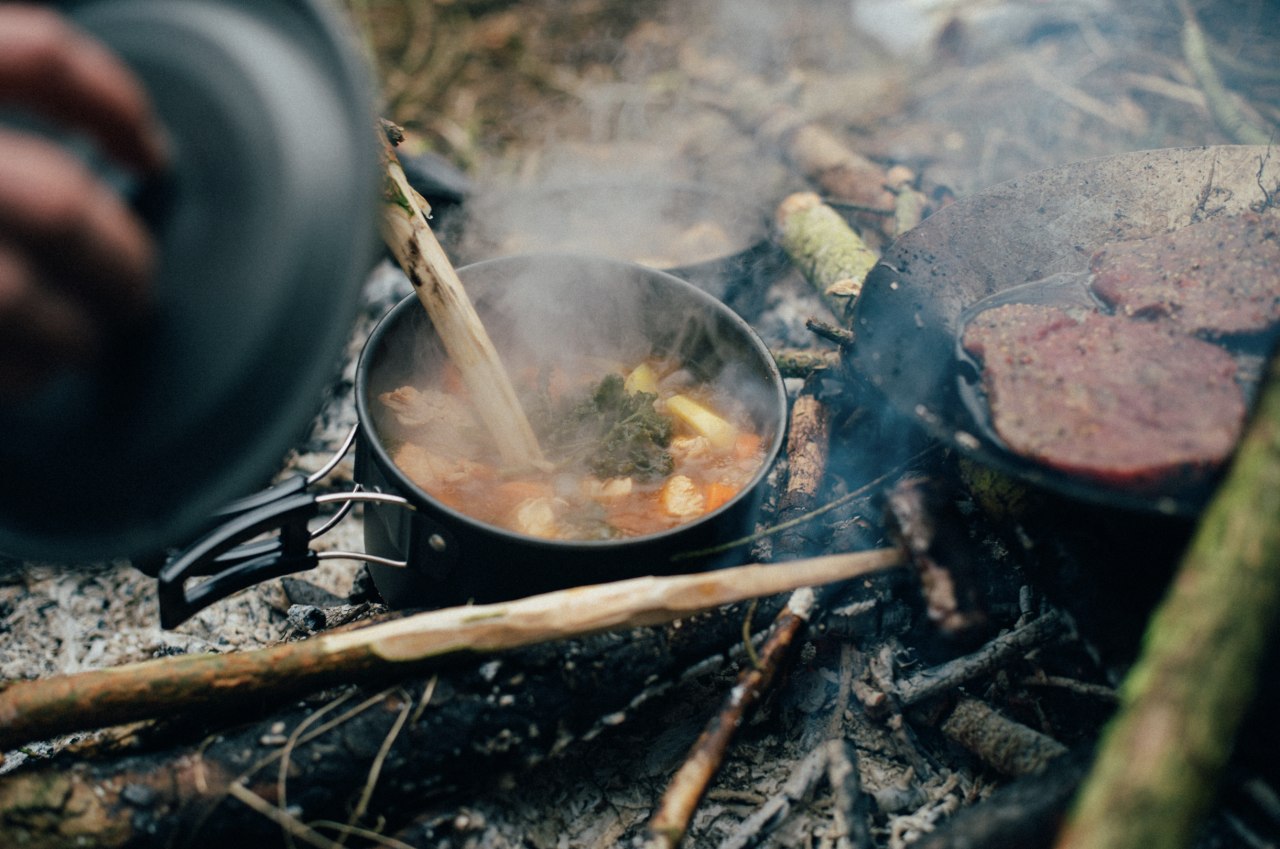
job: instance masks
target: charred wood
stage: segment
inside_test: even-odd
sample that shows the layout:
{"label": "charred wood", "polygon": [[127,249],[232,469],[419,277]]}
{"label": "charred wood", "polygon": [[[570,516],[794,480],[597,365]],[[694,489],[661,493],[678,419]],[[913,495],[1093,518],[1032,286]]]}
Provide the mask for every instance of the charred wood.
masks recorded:
{"label": "charred wood", "polygon": [[718,770],[739,727],[769,688],[790,654],[798,636],[809,622],[816,602],[815,593],[808,588],[794,592],[776,619],[756,662],[743,672],[718,711],[695,742],[685,762],[670,782],[649,824],[650,838],[646,845],[652,849],[672,849],[681,842],[696,808]]}
{"label": "charred wood", "polygon": [[[652,693],[654,682],[672,679],[739,640],[744,610],[738,606],[691,617],[671,626],[603,635],[512,652],[482,663],[445,669],[436,677],[377,693],[349,690],[327,700],[306,702],[257,722],[212,734],[199,744],[156,750],[137,749],[88,759],[71,752],[0,778],[0,846],[59,847],[75,842],[101,847],[215,847],[229,842],[261,846],[281,835],[280,818],[263,816],[263,809],[286,807],[291,818],[303,824],[332,819],[335,811],[354,811],[363,799],[364,816],[352,826],[406,823],[430,800],[477,788],[505,769],[520,769],[548,758],[622,721],[638,693]],[[781,598],[760,605],[763,617],[777,612]]]}
{"label": "charred wood", "polygon": [[935,481],[912,477],[898,482],[887,495],[886,500],[890,529],[918,574],[929,617],[945,633],[956,638],[971,639],[985,628],[988,618],[981,605],[978,570],[975,561],[978,556],[966,529],[967,524],[947,489]]}

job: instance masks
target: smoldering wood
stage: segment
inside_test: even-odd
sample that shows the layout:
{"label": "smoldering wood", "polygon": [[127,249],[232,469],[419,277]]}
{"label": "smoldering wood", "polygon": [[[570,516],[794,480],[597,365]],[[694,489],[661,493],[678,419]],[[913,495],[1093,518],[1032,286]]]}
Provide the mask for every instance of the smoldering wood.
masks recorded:
{"label": "smoldering wood", "polygon": [[460,655],[487,653],[598,632],[667,622],[720,605],[844,579],[898,565],[902,556],[895,549],[819,557],[766,566],[757,564],[692,575],[639,578],[542,594],[511,602],[457,607],[411,615],[357,629],[251,651],[172,657],[13,684],[0,691],[0,752],[24,742],[76,731],[153,718],[178,709],[229,707],[265,697],[279,698],[353,680],[394,680]]}
{"label": "smoldering wood", "polygon": [[886,496],[887,513],[891,532],[917,572],[925,599],[929,617],[946,633],[957,638],[971,638],[981,633],[989,618],[982,608],[975,560],[979,555],[967,532],[967,522],[957,508],[953,494],[936,480],[912,476],[898,481]]}

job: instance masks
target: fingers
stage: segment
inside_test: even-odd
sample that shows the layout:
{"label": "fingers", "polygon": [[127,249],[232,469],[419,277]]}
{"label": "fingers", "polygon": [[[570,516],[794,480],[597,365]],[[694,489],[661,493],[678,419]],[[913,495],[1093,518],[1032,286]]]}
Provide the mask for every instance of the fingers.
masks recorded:
{"label": "fingers", "polygon": [[38,275],[24,252],[4,243],[0,243],[0,399],[20,398],[41,386],[46,378],[64,366],[88,362],[98,353],[103,343],[102,334],[84,306],[65,296],[45,290],[40,284]]}
{"label": "fingers", "polygon": [[112,156],[123,164],[145,172],[162,168],[167,160],[164,138],[153,115],[144,89],[125,65],[97,41],[77,30],[52,9],[23,4],[0,3],[0,104],[20,106],[89,134]]}
{"label": "fingers", "polygon": [[117,195],[95,179],[82,164],[56,146],[31,137],[0,131],[0,231],[10,245],[22,245],[46,287],[101,310],[106,322],[128,320],[145,309],[154,248],[148,232]]}

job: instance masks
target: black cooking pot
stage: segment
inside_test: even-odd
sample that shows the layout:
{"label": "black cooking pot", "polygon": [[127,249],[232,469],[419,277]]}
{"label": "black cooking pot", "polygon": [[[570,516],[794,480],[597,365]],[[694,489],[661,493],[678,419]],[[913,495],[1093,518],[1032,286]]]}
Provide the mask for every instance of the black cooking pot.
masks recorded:
{"label": "black cooking pot", "polygon": [[[698,379],[731,389],[763,438],[766,460],[737,497],[699,519],[664,532],[620,540],[594,541],[547,540],[497,528],[450,508],[418,487],[395,465],[381,438],[389,427],[378,394],[417,381],[446,355],[417,297],[411,295],[385,315],[366,343],[357,370],[356,493],[313,495],[305,491],[318,477],[298,478],[227,510],[224,522],[164,566],[159,575],[162,623],[170,628],[211,603],[249,585],[314,566],[322,557],[353,557],[367,561],[377,587],[390,606],[433,607],[472,601],[491,602],[574,586],[652,574],[686,573],[736,564],[746,558],[746,546],[723,546],[751,531],[766,476],[782,445],[787,402],[780,374],[768,350],[740,316],[698,288],[664,272],[615,260],[561,254],[499,258],[464,267],[458,273],[506,363],[526,364],[530,349],[575,362],[591,356],[625,363],[653,354],[679,359]],[[365,553],[311,552],[309,523],[328,502],[364,501]],[[187,587],[189,578],[209,575],[209,580]],[[276,532],[269,539],[255,539],[265,531]]]}

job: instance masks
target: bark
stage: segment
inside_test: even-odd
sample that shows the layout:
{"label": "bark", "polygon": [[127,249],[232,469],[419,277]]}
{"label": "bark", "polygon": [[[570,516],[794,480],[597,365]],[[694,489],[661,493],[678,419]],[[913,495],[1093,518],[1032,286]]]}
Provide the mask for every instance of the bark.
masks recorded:
{"label": "bark", "polygon": [[1060,849],[1159,846],[1169,849],[1191,845],[1211,804],[1242,718],[1252,700],[1280,610],[1280,409],[1280,362],[1274,359],[1255,414],[1225,478],[1204,513],[1165,598],[1149,620],[1141,655],[1122,684],[1120,709],[1105,731],[1098,755],[1058,844]]}
{"label": "bark", "polygon": [[[46,849],[74,846],[100,849],[282,845],[280,818],[263,815],[268,806],[303,824],[346,818],[348,810],[364,809],[356,825],[393,830],[408,823],[431,802],[490,786],[506,771],[524,769],[620,723],[643,701],[676,686],[681,676],[739,644],[747,615],[741,607],[727,607],[685,618],[675,625],[604,634],[506,653],[485,662],[448,666],[429,680],[418,680],[375,695],[352,687],[190,743],[192,728],[174,729],[184,742],[164,750],[153,736],[146,750],[120,754],[71,752],[0,777],[0,846]],[[761,604],[755,629],[781,608],[783,598],[772,597]],[[246,806],[247,791],[262,801]]]}
{"label": "bark", "polygon": [[685,762],[672,779],[649,824],[650,839],[646,843],[647,849],[673,849],[681,842],[696,809],[710,782],[718,771],[737,731],[766,692],[791,652],[792,648],[811,616],[815,599],[812,590],[800,590],[794,594],[776,620],[757,662],[745,670],[727,696],[720,710],[696,741]]}
{"label": "bark", "polygon": [[543,594],[507,603],[467,606],[418,614],[362,628],[245,652],[174,657],[14,684],[0,691],[0,752],[17,744],[58,734],[162,716],[179,709],[226,707],[257,699],[311,691],[356,679],[394,680],[464,654],[481,654],[611,630],[670,622],[701,610],[810,585],[842,580],[895,565],[901,558],[896,550],[886,549],[767,566],[755,565],[684,576],[640,578]]}
{"label": "bark", "polygon": [[784,199],[777,209],[775,219],[779,243],[812,286],[821,294],[832,311],[846,326],[850,323],[851,311],[867,275],[878,261],[878,256],[840,215],[813,193],[801,192]]}
{"label": "bark", "polygon": [[[807,381],[805,387],[797,396],[793,404],[788,429],[786,453],[788,460],[786,484],[779,498],[777,517],[781,524],[796,519],[810,512],[817,503],[825,477],[830,443],[831,413],[828,407],[814,392],[813,381]],[[779,534],[777,544],[780,551],[797,554],[825,548],[826,539],[811,539],[818,532],[809,523],[788,528]]]}

